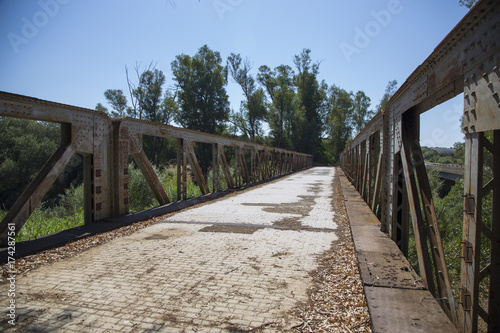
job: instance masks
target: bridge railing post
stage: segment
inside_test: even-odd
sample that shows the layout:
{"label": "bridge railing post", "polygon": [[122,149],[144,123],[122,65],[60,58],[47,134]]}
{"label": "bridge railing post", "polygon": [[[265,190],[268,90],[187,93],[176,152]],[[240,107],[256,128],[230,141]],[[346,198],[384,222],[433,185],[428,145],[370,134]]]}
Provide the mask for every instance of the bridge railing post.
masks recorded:
{"label": "bridge railing post", "polygon": [[[434,294],[440,304],[454,324],[457,324],[457,316],[453,294],[443,246],[433,200],[432,193],[425,167],[423,155],[419,143],[420,122],[418,113],[413,110],[409,110],[403,114],[402,153],[403,165],[408,188],[408,195],[410,199],[410,208],[415,234],[415,238],[417,239],[416,229],[422,228],[423,233],[428,235],[429,245],[427,243],[426,236],[422,236],[422,242],[420,246],[422,250],[428,246],[433,257],[434,272],[428,277],[437,280],[437,289]],[[423,211],[425,219],[417,218],[420,211]],[[431,263],[430,259],[423,255],[424,260],[429,262],[429,268]],[[411,197],[411,191],[418,195]],[[417,246],[417,252],[424,254]],[[415,175],[411,175],[414,169]],[[413,176],[416,180],[412,180]],[[419,226],[415,225],[418,222]]]}

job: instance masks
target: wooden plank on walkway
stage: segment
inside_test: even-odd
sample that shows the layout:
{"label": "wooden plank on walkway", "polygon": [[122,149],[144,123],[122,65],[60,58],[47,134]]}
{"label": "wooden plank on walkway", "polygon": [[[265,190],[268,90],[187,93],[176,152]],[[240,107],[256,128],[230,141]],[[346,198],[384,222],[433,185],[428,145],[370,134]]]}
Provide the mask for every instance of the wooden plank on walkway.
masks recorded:
{"label": "wooden plank on walkway", "polygon": [[348,180],[343,172],[339,170],[340,180],[357,255],[374,332],[456,332],[455,326],[451,322],[429,291],[423,289],[422,281],[412,269],[404,256],[393,241],[384,233],[380,229],[380,223],[368,206]]}
{"label": "wooden plank on walkway", "polygon": [[456,332],[455,328],[428,290],[414,290],[390,288],[370,287],[365,287],[365,292],[372,320],[373,332],[447,332]]}

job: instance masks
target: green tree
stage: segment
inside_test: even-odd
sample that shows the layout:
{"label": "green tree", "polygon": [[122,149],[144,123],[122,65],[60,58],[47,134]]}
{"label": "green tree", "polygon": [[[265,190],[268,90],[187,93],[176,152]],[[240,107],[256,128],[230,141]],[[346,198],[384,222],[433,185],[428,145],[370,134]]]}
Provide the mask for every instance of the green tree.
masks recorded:
{"label": "green tree", "polygon": [[109,89],[104,92],[104,95],[107,101],[112,107],[113,108],[110,114],[113,117],[122,117],[125,115],[125,111],[127,107],[127,100],[122,90],[118,89]]}
{"label": "green tree", "polygon": [[389,81],[386,87],[385,92],[380,102],[377,106],[377,112],[381,112],[380,111],[385,109],[387,103],[397,90],[397,80],[391,80],[393,81]]}
{"label": "green tree", "polygon": [[465,142],[456,142],[454,145],[455,153],[454,151],[454,156],[456,164],[463,165],[464,165],[465,159]]}
{"label": "green tree", "polygon": [[361,131],[369,121],[373,115],[373,111],[367,110],[370,106],[371,102],[370,98],[362,91],[358,91],[354,97],[353,102],[353,112],[352,116],[353,124],[357,134]]}
{"label": "green tree", "polygon": [[[277,85],[276,78],[276,73],[267,66],[265,65],[259,67],[259,72],[257,75],[257,79],[265,89],[269,96],[270,96],[271,100],[274,100],[274,93]],[[292,69],[288,66],[290,70]]]}
{"label": "green tree", "polygon": [[96,108],[95,106],[95,110],[102,112],[104,112],[108,114],[108,109],[103,105],[101,104],[103,103],[97,103]]}
{"label": "green tree", "polygon": [[327,140],[325,144],[328,148],[329,153],[331,157],[331,163],[337,163],[341,154],[352,135],[352,128],[351,124],[354,104],[350,93],[334,85],[330,87],[328,93],[326,123],[325,121]]}
{"label": "green tree", "polygon": [[[207,45],[203,45],[193,57],[184,54],[178,55],[171,65],[178,90],[178,111],[175,118],[176,122],[189,129],[216,134],[223,134],[227,128],[226,124],[229,119],[229,103],[226,89],[228,72],[227,67],[223,66],[220,52],[212,51]],[[198,145],[197,149],[202,170],[205,176],[207,175],[211,159],[211,148],[207,145]]]}
{"label": "green tree", "polygon": [[[296,110],[303,110],[305,118],[302,128],[298,135],[294,135],[294,148],[299,151],[311,154],[317,158],[316,154],[321,146],[322,128],[322,115],[324,111],[326,96],[326,90],[327,88],[325,83],[320,84],[317,78],[319,71],[319,63],[313,63],[310,56],[311,50],[304,48],[302,52],[294,57],[294,63],[297,69],[297,73],[294,78],[294,82],[297,88],[297,94],[300,105]],[[299,115],[298,119],[302,118]]]}
{"label": "green tree", "polygon": [[[162,98],[163,90],[163,86],[165,82],[165,76],[161,70],[155,69],[147,69],[140,75],[137,87],[133,90],[133,94],[136,100],[139,114],[139,118],[158,123],[164,123],[164,112],[165,114],[164,104]],[[152,160],[153,164],[158,165],[160,164],[160,160],[158,152],[158,145],[160,140],[155,136],[151,137],[143,137],[143,143],[144,149],[148,157]]]}
{"label": "green tree", "polygon": [[207,45],[203,45],[193,57],[184,54],[178,55],[171,65],[173,74],[178,88],[179,110],[175,119],[183,127],[208,133],[222,134],[224,132],[229,115],[229,105],[228,98],[225,87],[227,84],[227,68],[222,65],[222,60],[219,52],[214,52]]}
{"label": "green tree", "polygon": [[163,99],[161,107],[162,112],[161,113],[160,122],[164,124],[170,124],[171,122],[174,118],[179,109],[179,105],[177,100],[176,99],[176,94],[173,94],[170,90],[166,90]]}
{"label": "green tree", "polygon": [[[6,117],[0,117],[0,209],[8,210],[34,178],[45,163],[58,147],[60,140],[60,129],[59,124]],[[78,167],[82,159],[76,154],[45,196],[44,202],[50,205],[56,204],[59,196],[71,184],[81,182],[82,178],[82,169]]]}
{"label": "green tree", "polygon": [[426,147],[421,147],[422,152],[424,160],[427,161],[429,161],[435,157],[433,156],[438,156],[438,153],[433,149]]}
{"label": "green tree", "polygon": [[267,117],[267,110],[265,100],[265,94],[262,88],[256,88],[255,79],[249,74],[251,67],[248,60],[243,62],[240,54],[231,53],[231,54],[228,58],[228,66],[229,72],[234,81],[242,88],[245,99],[240,108],[240,112],[232,115],[233,122],[244,134],[250,141],[255,142],[255,137],[261,133],[262,121]]}
{"label": "green tree", "polygon": [[[166,79],[162,71],[155,68],[152,63],[142,71],[139,65],[135,66],[138,83],[136,84],[129,78],[128,71],[126,67],[127,79],[132,107],[127,106],[127,99],[122,90],[116,89],[109,89],[104,92],[104,96],[113,109],[110,111],[100,103],[97,104],[96,110],[105,112],[114,117],[120,117],[127,116],[146,120],[163,124],[168,124],[173,120],[174,116],[178,109],[178,105],[175,94],[168,90],[162,90]],[[143,146],[146,153],[154,165],[159,165],[172,157],[164,151],[167,145],[164,140],[154,137],[145,136],[143,139]]]}
{"label": "green tree", "polygon": [[[165,76],[161,70],[155,69],[145,71],[140,75],[138,87],[133,90],[133,94],[137,101],[139,113],[139,119],[143,119],[155,122],[162,123],[163,118],[162,115],[162,101],[163,85],[165,82]],[[124,108],[126,104],[126,98],[125,103]]]}
{"label": "green tree", "polygon": [[272,140],[271,141],[272,145],[280,148],[293,149],[292,136],[292,131],[294,127],[296,96],[293,85],[294,72],[290,66],[281,65],[272,70],[267,66],[260,66],[257,79],[265,89],[271,101],[271,103],[268,117]]}
{"label": "green tree", "polygon": [[432,193],[433,198],[439,198],[439,194],[444,184],[444,180],[440,178],[440,174],[439,170],[427,170],[427,172],[429,183]]}

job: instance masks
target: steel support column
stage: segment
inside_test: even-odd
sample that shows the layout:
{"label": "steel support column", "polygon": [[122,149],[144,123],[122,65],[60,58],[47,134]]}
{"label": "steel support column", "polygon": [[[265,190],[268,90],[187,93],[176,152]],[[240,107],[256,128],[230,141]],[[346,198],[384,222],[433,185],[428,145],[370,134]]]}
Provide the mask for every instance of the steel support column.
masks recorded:
{"label": "steel support column", "polygon": [[[431,292],[429,278],[435,277],[437,284],[437,293],[433,293],[442,307],[445,311],[452,322],[456,325],[457,321],[455,305],[451,284],[444,254],[444,250],[441,238],[431,190],[429,183],[422,153],[419,142],[419,114],[411,110],[403,114],[402,152],[406,159],[403,159],[406,183],[412,187],[407,189],[410,201],[410,208],[415,232],[423,232],[420,236],[422,241],[420,244],[424,261],[428,261],[426,252],[427,244],[425,240],[428,236],[430,251],[432,254],[434,270],[428,277],[427,281]],[[415,229],[415,221],[420,225]],[[413,179],[413,171],[414,169],[416,179]],[[417,233],[415,233],[415,237],[417,240]],[[423,216],[419,212],[423,211]],[[420,255],[418,247],[417,250]]]}

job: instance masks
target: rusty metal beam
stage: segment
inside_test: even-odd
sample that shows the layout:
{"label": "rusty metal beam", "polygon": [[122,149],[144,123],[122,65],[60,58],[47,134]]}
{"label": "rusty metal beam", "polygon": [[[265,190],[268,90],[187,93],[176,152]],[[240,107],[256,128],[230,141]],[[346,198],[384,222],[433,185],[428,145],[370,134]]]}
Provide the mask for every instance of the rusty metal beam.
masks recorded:
{"label": "rusty metal beam", "polygon": [[444,250],[441,238],[431,190],[429,183],[422,153],[419,142],[419,115],[414,112],[409,111],[403,115],[403,148],[408,151],[407,156],[410,157],[409,162],[413,164],[417,181],[420,198],[415,198],[419,203],[415,205],[415,209],[420,209],[420,201],[421,199],[422,209],[424,213],[426,233],[429,237],[431,252],[433,256],[433,263],[435,267],[434,276],[436,277],[438,290],[437,295],[440,304],[443,308],[452,322],[456,325],[458,324],[457,319],[454,299],[449,275],[444,254]]}
{"label": "rusty metal beam", "polygon": [[465,332],[470,332],[477,331],[478,317],[478,305],[479,283],[478,274],[480,270],[480,233],[479,224],[482,219],[482,199],[481,192],[483,173],[483,133],[477,133],[475,134],[467,134],[466,139],[466,153],[464,183],[464,206],[467,205],[467,209],[464,212],[463,247],[462,259],[461,278],[460,297],[458,310],[459,314],[460,325]]}
{"label": "rusty metal beam", "polygon": [[219,168],[221,161],[220,153],[219,144],[212,144],[212,175],[213,185],[212,183],[213,192],[217,192],[220,191],[220,185]]}
{"label": "rusty metal beam", "polygon": [[233,178],[231,174],[231,171],[224,152],[223,148],[221,148],[220,155],[222,158],[222,164],[221,164],[225,178],[227,184],[229,188],[233,188],[235,187]]}
{"label": "rusty metal beam", "polygon": [[90,224],[95,220],[94,201],[95,201],[94,194],[95,188],[94,184],[93,169],[93,154],[84,154],[83,157],[83,172],[84,194],[84,224],[86,225]]}
{"label": "rusty metal beam", "polygon": [[[260,166],[263,172],[257,172],[254,178],[259,177],[261,181],[280,171],[272,169],[280,167],[279,160],[269,164],[269,153],[294,155],[290,169],[297,170],[312,166],[312,156],[231,138],[189,130],[130,118],[109,118],[106,113],[4,92],[0,92],[0,116],[19,118],[60,123],[65,141],[48,162],[52,167],[45,166],[32,184],[18,201],[17,205],[0,224],[1,228],[5,228],[6,223],[14,218],[19,227],[23,225],[50,185],[54,174],[61,172],[71,154],[80,153],[83,157],[84,191],[84,218],[86,224],[107,218],[129,213],[129,194],[128,163],[130,155],[134,158],[153,191],[160,204],[168,204],[168,198],[142,149],[142,136],[147,135],[177,140],[177,199],[187,199],[187,188],[188,162],[203,194],[210,191],[200,167],[192,146],[193,141],[222,147],[227,146],[242,150],[261,151],[264,157]],[[234,187],[235,183],[223,150],[216,154],[218,159],[229,187]],[[252,181],[244,156],[240,154],[236,160],[241,159],[241,174],[247,183]],[[31,201],[31,206],[25,208]],[[218,189],[218,184],[213,188]]]}
{"label": "rusty metal beam", "polygon": [[415,171],[411,162],[411,157],[409,149],[408,150],[404,143],[401,148],[401,159],[403,167],[405,182],[407,188],[407,192],[412,222],[414,232],[419,265],[420,275],[424,284],[431,293],[436,297],[436,293],[431,266],[432,262],[429,254],[428,243],[428,236],[421,210],[418,193],[417,184],[414,173]]}
{"label": "rusty metal beam", "polygon": [[[275,150],[292,152],[286,149],[276,148],[232,138],[187,129],[179,128],[170,125],[160,124],[148,121],[131,118],[113,118],[114,121],[119,121],[123,124],[131,128],[136,132],[140,132],[142,135],[146,135],[159,137],[179,139],[184,139],[193,142],[198,142],[212,144],[217,143],[226,146],[240,147],[247,149],[257,149],[266,151]],[[300,154],[305,156],[308,154]]]}
{"label": "rusty metal beam", "polygon": [[500,283],[491,283],[495,281],[500,281],[500,130],[495,130],[493,136],[494,142],[494,147],[492,152],[493,158],[493,170],[492,189],[493,193],[492,198],[491,235],[490,266],[489,270],[490,286],[488,305],[488,311],[489,317],[488,326],[490,331],[500,331],[500,303]]}
{"label": "rusty metal beam", "polygon": [[243,178],[246,183],[250,183],[250,177],[247,164],[245,158],[244,154],[244,150],[240,148],[239,151],[239,160],[243,177]]}
{"label": "rusty metal beam", "polygon": [[[463,92],[464,80],[468,74],[477,70],[483,71],[464,84],[471,83],[480,85],[479,79],[486,73],[488,77],[493,74],[495,66],[498,66],[498,55],[499,49],[498,40],[499,32],[500,2],[491,0],[483,0],[478,3],[457,25],[434,50],[430,56],[412,73],[391,99],[388,103],[387,111],[396,116],[417,105],[419,114]],[[483,127],[476,123],[476,132],[500,127],[499,123],[493,113],[483,118],[493,120]],[[488,95],[488,83],[485,84],[483,91]],[[494,100],[491,92],[490,93],[492,104]]]}
{"label": "rusty metal beam", "polygon": [[183,175],[186,170],[185,169],[186,161],[184,153],[183,143],[183,139],[177,139],[177,147],[176,151],[177,155],[177,161],[176,165],[177,171],[177,200],[181,200],[182,198],[186,199],[186,194],[184,190],[185,186],[185,182],[183,178]]}
{"label": "rusty metal beam", "polygon": [[14,223],[17,234],[31,215],[51,186],[69,162],[71,158],[75,153],[75,149],[71,144],[67,143],[60,146],[49,159],[11,208],[0,224],[0,243],[5,244],[7,240],[8,225]]}
{"label": "rusty metal beam", "polygon": [[381,174],[382,155],[380,153],[378,156],[376,167],[376,171],[374,185],[373,194],[373,198],[371,207],[372,211],[377,212],[377,208],[379,205],[380,198]]}
{"label": "rusty metal beam", "polygon": [[368,152],[369,147],[367,147],[367,140],[365,140],[362,147],[362,165],[362,172],[361,191],[361,195],[366,202],[369,203],[369,200],[367,195],[367,191],[369,187],[368,183],[369,179],[369,161],[370,163],[369,154],[369,150]]}
{"label": "rusty metal beam", "polygon": [[392,203],[393,207],[393,211],[392,215],[393,217],[391,229],[392,235],[391,234],[393,240],[405,256],[408,256],[409,233],[409,206],[406,185],[401,157],[401,153],[399,151],[394,157],[394,162],[395,178],[393,182],[394,186],[393,191],[393,196],[394,200]]}
{"label": "rusty metal beam", "polygon": [[184,141],[184,147],[187,148],[187,159],[191,167],[191,171],[195,177],[195,178],[200,189],[202,194],[204,195],[210,192],[200,166],[193,148],[193,144],[192,142],[188,142]]}
{"label": "rusty metal beam", "polygon": [[[113,180],[114,188],[120,190],[113,190],[113,202],[114,202],[112,214],[114,216],[119,216],[129,212],[129,166],[130,144],[130,139],[128,135],[128,132],[120,128],[120,122],[112,122],[113,132],[112,140],[119,149],[113,149]],[[88,160],[92,159],[92,155],[88,155]]]}
{"label": "rusty metal beam", "polygon": [[[500,211],[498,203],[500,199],[500,144],[500,130],[495,130],[493,134],[493,142],[489,141],[483,133],[468,134],[466,138],[466,151],[470,153],[466,159],[464,186],[464,229],[462,245],[462,257],[461,289],[459,305],[459,319],[464,331],[476,331],[478,327],[478,318],[482,318],[486,324],[489,332],[499,331],[500,323],[497,315],[500,309],[500,301],[497,295],[500,291],[499,284],[494,282],[500,280],[500,233],[499,229]],[[481,266],[481,253],[485,251],[481,244],[482,235],[490,244],[490,261],[485,268]],[[488,309],[481,307],[479,300],[481,290],[479,286],[482,280],[489,278],[489,289],[486,294],[482,295],[483,299],[488,299]],[[485,176],[484,153],[491,153],[493,164],[491,171],[492,177],[488,182]],[[482,204],[485,197],[491,193],[492,209],[491,216],[483,216]],[[487,226],[484,222],[489,220],[491,227]]]}
{"label": "rusty metal beam", "polygon": [[160,205],[165,205],[171,202],[170,201],[158,178],[145,153],[142,148],[139,153],[131,154],[134,160],[138,166],[155,197]]}

